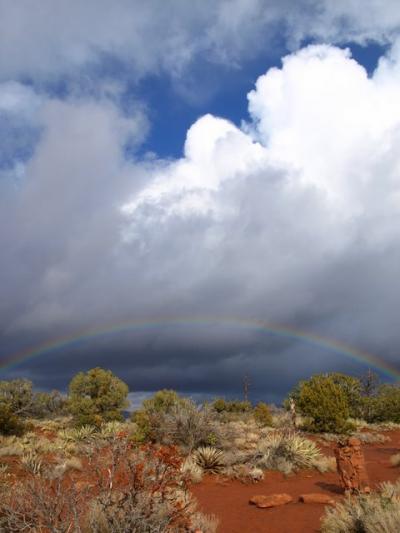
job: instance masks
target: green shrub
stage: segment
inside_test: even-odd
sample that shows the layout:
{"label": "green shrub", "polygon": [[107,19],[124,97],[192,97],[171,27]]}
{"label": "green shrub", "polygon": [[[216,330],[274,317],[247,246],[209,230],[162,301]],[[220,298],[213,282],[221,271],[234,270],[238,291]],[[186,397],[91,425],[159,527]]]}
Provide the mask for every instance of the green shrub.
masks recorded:
{"label": "green shrub", "polygon": [[33,385],[31,381],[24,379],[14,379],[16,380],[0,381],[0,402],[9,406],[11,412],[18,416],[29,416],[31,413],[34,401],[34,394],[32,389]]}
{"label": "green shrub", "polygon": [[240,413],[249,412],[252,408],[251,403],[247,401],[231,400],[226,400],[222,398],[217,398],[212,404],[212,408],[219,413],[225,412],[234,413]]}
{"label": "green shrub", "polygon": [[263,402],[259,402],[255,407],[253,412],[256,422],[263,426],[272,426],[272,417],[269,406],[265,403]]}
{"label": "green shrub", "polygon": [[400,423],[400,387],[397,385],[390,385],[386,384],[379,387],[376,395],[364,399],[365,403],[368,408],[365,418],[369,423],[382,422],[389,422]]}
{"label": "green shrub", "polygon": [[340,433],[346,433],[353,427],[348,423],[349,413],[348,399],[342,387],[329,375],[315,375],[307,381],[300,382],[298,391],[297,406],[303,416],[307,417],[311,420],[306,424],[305,428],[311,431],[317,432]]}
{"label": "green shrub", "polygon": [[127,398],[129,389],[127,385],[110,371],[99,368],[94,368],[85,373],[83,372],[78,373],[70,382],[69,389],[68,409],[74,418],[75,425],[79,426],[86,425],[93,425],[98,427],[104,422],[115,420],[123,420],[122,411],[128,405]]}
{"label": "green shrub", "polygon": [[61,416],[65,414],[67,401],[65,397],[61,395],[60,391],[54,390],[50,392],[39,392],[34,395],[31,409],[30,414],[36,418],[45,418],[50,417]]}
{"label": "green shrub", "polygon": [[362,394],[363,388],[361,380],[355,377],[340,373],[331,373],[327,376],[332,379],[334,383],[340,387],[345,395],[349,411],[350,418],[358,418],[362,417],[363,399]]}
{"label": "green shrub", "polygon": [[21,418],[14,414],[10,405],[4,402],[0,402],[0,434],[5,435],[20,435],[24,432],[25,426]]}
{"label": "green shrub", "polygon": [[149,398],[144,400],[142,404],[144,410],[149,411],[160,413],[165,413],[169,412],[177,405],[181,404],[184,400],[177,392],[173,390],[164,389],[156,392],[153,396]]}

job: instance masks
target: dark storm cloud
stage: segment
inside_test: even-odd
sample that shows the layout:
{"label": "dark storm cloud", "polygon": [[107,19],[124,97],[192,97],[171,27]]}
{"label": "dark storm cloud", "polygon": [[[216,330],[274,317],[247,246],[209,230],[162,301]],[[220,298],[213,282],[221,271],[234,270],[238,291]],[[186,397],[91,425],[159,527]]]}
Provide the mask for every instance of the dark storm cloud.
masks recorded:
{"label": "dark storm cloud", "polygon": [[[0,46],[6,50],[18,41],[14,54],[4,54],[0,63],[1,77],[35,77],[34,90],[16,82],[0,88],[0,108],[16,115],[13,124],[26,124],[20,137],[17,132],[7,143],[7,161],[15,154],[15,164],[3,165],[0,182],[0,244],[2,256],[0,286],[1,359],[47,341],[127,321],[209,317],[202,327],[167,325],[97,338],[43,355],[9,371],[6,376],[26,375],[41,387],[64,387],[74,372],[97,365],[110,367],[140,393],[166,386],[185,392],[238,394],[244,374],[251,375],[253,395],[275,401],[299,378],[325,369],[364,370],[342,355],[290,338],[278,338],[250,328],[223,325],[217,318],[260,319],[340,340],[372,352],[396,365],[400,335],[396,320],[400,234],[399,132],[400,126],[398,47],[395,43],[371,78],[343,51],[331,46],[312,46],[286,57],[282,67],[261,76],[249,97],[250,122],[239,127],[207,114],[189,128],[182,159],[165,161],[149,154],[140,160],[133,155],[149,129],[142,104],[121,110],[120,95],[125,81],[104,76],[96,93],[70,89],[63,95],[37,88],[44,79],[77,78],[101,56],[112,53],[131,65],[136,77],[174,68],[172,75],[184,83],[186,71],[197,56],[210,52],[210,61],[239,64],[251,55],[255,37],[282,17],[281,6],[254,0],[243,10],[244,2],[224,3],[201,4],[193,11],[184,7],[176,29],[165,38],[167,10],[142,7],[137,14],[137,31],[132,32],[130,2],[103,3],[103,16],[110,15],[109,27],[95,24],[90,37],[86,32],[95,3],[66,2],[45,33],[34,16],[29,34],[21,35],[14,22],[31,11],[3,1],[7,16],[1,18]],[[397,23],[390,1],[372,22],[365,8],[349,35],[336,20],[354,20],[354,8],[328,4],[314,16],[313,35],[340,40],[391,39]],[[305,19],[296,8],[285,22],[292,30],[292,44],[304,38]],[[53,29],[72,16],[78,22],[72,36]],[[143,49],[144,36],[158,30],[162,37]],[[306,16],[315,13],[313,2],[304,2]],[[115,20],[121,21],[120,8],[128,21],[116,31]],[[130,147],[130,160],[123,157],[127,143]],[[249,13],[264,12],[264,17],[248,17]],[[28,54],[22,53],[37,33]],[[22,146],[27,158],[16,157]],[[209,31],[200,33],[204,21]],[[29,137],[39,127],[39,137]]]}

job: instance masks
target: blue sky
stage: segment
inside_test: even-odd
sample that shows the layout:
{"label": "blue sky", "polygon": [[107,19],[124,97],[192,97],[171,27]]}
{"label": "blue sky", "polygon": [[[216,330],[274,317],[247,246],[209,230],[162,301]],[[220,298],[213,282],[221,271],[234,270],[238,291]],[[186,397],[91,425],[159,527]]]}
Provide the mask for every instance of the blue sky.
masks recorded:
{"label": "blue sky", "polygon": [[[205,113],[209,113],[229,119],[240,127],[242,120],[249,120],[246,94],[253,89],[256,79],[270,68],[281,66],[281,57],[290,52],[282,45],[273,52],[261,53],[240,67],[231,69],[227,66],[222,68],[206,65],[196,66],[196,73],[190,72],[190,86],[189,93],[182,96],[166,76],[155,76],[145,80],[129,91],[127,97],[137,95],[145,97],[151,120],[151,127],[148,137],[141,148],[142,152],[152,151],[162,158],[182,156],[183,144],[187,130],[196,119]],[[363,46],[350,42],[340,45],[350,48],[353,57],[371,74],[376,67],[379,59],[385,51],[385,46],[375,43],[367,43]]]}
{"label": "blue sky", "polygon": [[[400,339],[397,322],[400,207],[399,157],[400,139],[400,17],[397,2],[305,0],[213,0],[195,1],[75,0],[63,1],[41,0],[40,11],[31,3],[0,0],[0,245],[3,254],[0,284],[0,366],[5,376],[29,375],[40,387],[65,386],[73,372],[101,364],[122,374],[133,390],[144,392],[169,386],[198,395],[240,391],[243,372],[251,375],[255,395],[278,401],[297,380],[314,372],[338,370],[362,373],[366,365],[294,338],[274,339],[243,328],[224,328],[224,320],[259,320],[331,339],[373,354],[396,371]],[[153,321],[164,316],[166,325],[88,341],[6,368],[1,365],[18,353],[56,339],[132,321]],[[183,330],[170,324],[173,317],[194,322]],[[195,327],[198,317],[206,317],[213,327]]]}

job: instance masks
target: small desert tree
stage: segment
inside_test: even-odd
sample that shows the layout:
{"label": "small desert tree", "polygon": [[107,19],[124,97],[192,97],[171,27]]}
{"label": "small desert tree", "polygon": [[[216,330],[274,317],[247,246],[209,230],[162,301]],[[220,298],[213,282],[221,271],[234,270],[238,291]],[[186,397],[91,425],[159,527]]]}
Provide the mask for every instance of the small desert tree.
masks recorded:
{"label": "small desert tree", "polygon": [[69,396],[68,407],[71,414],[73,415],[76,425],[92,424],[98,426],[104,421],[117,420],[122,420],[122,410],[128,405],[127,398],[129,390],[127,385],[110,371],[98,367],[85,372],[79,372],[71,381],[69,387]]}
{"label": "small desert tree", "polygon": [[306,381],[300,382],[297,391],[297,405],[302,415],[311,418],[307,428],[313,431],[320,432],[345,433],[351,428],[347,420],[349,417],[349,411],[348,398],[341,385],[336,382],[333,376],[327,375],[315,375]]}

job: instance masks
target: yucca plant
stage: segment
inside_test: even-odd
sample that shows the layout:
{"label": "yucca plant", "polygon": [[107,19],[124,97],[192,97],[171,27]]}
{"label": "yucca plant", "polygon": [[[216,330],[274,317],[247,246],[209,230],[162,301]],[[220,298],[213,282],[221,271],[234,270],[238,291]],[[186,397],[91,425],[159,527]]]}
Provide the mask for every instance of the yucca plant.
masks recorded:
{"label": "yucca plant", "polygon": [[215,473],[221,470],[224,465],[224,453],[220,450],[214,447],[209,446],[197,448],[193,454],[193,458],[197,465],[201,467],[205,471]]}
{"label": "yucca plant", "polygon": [[96,432],[96,427],[89,425],[85,425],[78,428],[72,428],[59,431],[58,435],[61,439],[72,442],[89,440],[89,439],[93,438]]}
{"label": "yucca plant", "polygon": [[300,468],[312,468],[322,455],[315,443],[293,432],[277,432],[268,434],[260,443],[253,459],[257,466],[268,469],[282,470],[287,473]]}

